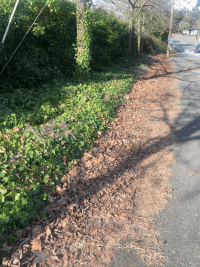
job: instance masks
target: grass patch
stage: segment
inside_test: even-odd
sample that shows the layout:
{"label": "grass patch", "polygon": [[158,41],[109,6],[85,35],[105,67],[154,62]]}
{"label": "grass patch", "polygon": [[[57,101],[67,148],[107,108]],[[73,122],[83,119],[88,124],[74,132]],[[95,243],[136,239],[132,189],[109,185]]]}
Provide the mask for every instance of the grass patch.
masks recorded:
{"label": "grass patch", "polygon": [[30,220],[37,220],[37,214],[41,214],[44,220],[46,215],[44,208],[49,201],[50,196],[60,182],[62,175],[67,172],[71,165],[73,160],[81,157],[84,149],[90,149],[98,136],[97,131],[105,132],[108,128],[108,123],[112,121],[115,116],[116,109],[123,103],[124,95],[129,92],[138,75],[134,72],[134,68],[139,68],[141,64],[148,64],[148,55],[135,58],[123,58],[117,63],[109,67],[103,68],[101,72],[92,72],[90,81],[83,84],[75,84],[71,82],[60,81],[56,81],[52,84],[47,84],[39,88],[31,90],[21,89],[16,90],[13,94],[6,93],[0,96],[0,148],[1,152],[0,157],[0,235],[0,247],[10,233],[14,233],[18,229],[27,226]]}

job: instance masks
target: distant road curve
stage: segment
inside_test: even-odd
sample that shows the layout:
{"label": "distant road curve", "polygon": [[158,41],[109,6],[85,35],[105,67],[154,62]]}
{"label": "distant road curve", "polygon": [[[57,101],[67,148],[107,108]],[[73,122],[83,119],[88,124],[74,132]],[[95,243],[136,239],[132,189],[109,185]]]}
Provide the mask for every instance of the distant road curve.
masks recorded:
{"label": "distant road curve", "polygon": [[171,40],[172,38],[172,43],[175,48],[181,52],[183,52],[187,49],[192,50],[194,51],[198,45],[199,43],[199,42],[196,38],[196,36],[187,36],[183,35],[173,34]]}

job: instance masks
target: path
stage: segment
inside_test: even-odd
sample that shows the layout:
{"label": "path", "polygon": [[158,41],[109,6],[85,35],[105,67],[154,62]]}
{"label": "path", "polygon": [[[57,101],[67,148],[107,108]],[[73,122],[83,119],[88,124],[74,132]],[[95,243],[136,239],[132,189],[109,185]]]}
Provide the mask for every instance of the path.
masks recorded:
{"label": "path", "polygon": [[168,207],[160,215],[159,225],[158,229],[162,232],[162,235],[165,241],[163,245],[163,249],[170,261],[164,266],[169,267],[185,266],[186,267],[200,267],[200,178],[200,64],[195,56],[191,57],[179,57],[171,58],[176,68],[176,74],[179,81],[178,86],[181,93],[181,104],[180,102],[181,111],[175,121],[174,133],[177,137],[179,141],[177,148],[174,153],[176,161],[176,164],[172,166],[173,171],[173,175],[171,179],[171,184],[173,188],[173,196]]}
{"label": "path", "polygon": [[[93,150],[84,154],[84,157],[75,164],[64,178],[71,181],[71,186],[65,185],[58,189],[58,200],[47,208],[50,214],[53,210],[57,220],[46,226],[44,231],[32,241],[32,261],[32,265],[43,262],[44,266],[55,266],[59,264],[65,266],[102,266],[121,267],[136,266],[140,267],[145,266],[142,260],[148,265],[153,264],[157,266],[163,257],[160,248],[159,234],[155,229],[155,223],[153,219],[167,204],[166,198],[170,192],[169,177],[171,173],[169,164],[173,163],[173,155],[170,149],[176,140],[170,134],[170,125],[177,112],[177,107],[173,101],[177,101],[178,97],[177,93],[173,91],[175,80],[171,63],[162,56],[158,56],[153,58],[150,72],[135,84],[130,94],[125,97],[125,103],[118,111],[114,122],[110,125],[111,129],[108,133],[97,140]],[[41,245],[38,252],[38,241]],[[113,258],[115,250],[117,255]]]}

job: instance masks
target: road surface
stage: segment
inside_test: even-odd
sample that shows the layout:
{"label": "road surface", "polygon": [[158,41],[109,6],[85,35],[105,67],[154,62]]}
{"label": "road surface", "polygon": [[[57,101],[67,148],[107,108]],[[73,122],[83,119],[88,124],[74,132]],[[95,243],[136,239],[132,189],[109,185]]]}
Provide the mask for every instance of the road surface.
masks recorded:
{"label": "road surface", "polygon": [[[174,133],[180,141],[174,154],[176,160],[176,164],[172,166],[173,172],[173,177],[171,177],[171,184],[173,188],[173,196],[166,210],[161,213],[158,228],[161,233],[165,241],[163,245],[163,249],[170,261],[164,266],[169,267],[177,267],[181,266],[190,267],[200,267],[200,61],[199,54],[190,55],[180,52],[179,56],[171,59],[174,63],[176,70],[177,77],[179,81],[178,87],[181,94],[181,99],[180,106],[182,110],[176,119]],[[173,35],[173,42],[179,45],[180,50],[183,51],[188,48],[193,49],[198,42],[195,38],[185,36]]]}
{"label": "road surface", "polygon": [[200,43],[196,38],[196,36],[195,36],[177,35],[173,34],[171,39],[172,41],[172,47],[173,47],[180,52],[187,52],[185,53],[194,52],[197,48],[198,44]]}
{"label": "road surface", "polygon": [[[179,35],[173,35],[172,40],[179,52],[177,57],[170,58],[174,63],[176,70],[176,74],[179,81],[178,85],[181,95],[181,100],[180,104],[181,110],[175,121],[174,133],[179,141],[175,150],[174,155],[177,163],[172,166],[173,172],[171,179],[172,192],[173,198],[168,199],[169,203],[166,209],[161,212],[157,224],[157,228],[161,235],[161,239],[164,240],[162,250],[169,260],[163,264],[166,267],[200,267],[200,58],[198,52],[191,55],[184,50],[189,49],[194,51],[199,42],[194,37],[190,37]],[[139,267],[147,266],[139,260],[135,252],[124,249],[117,253],[110,267],[115,267],[117,266],[124,267],[130,266]]]}

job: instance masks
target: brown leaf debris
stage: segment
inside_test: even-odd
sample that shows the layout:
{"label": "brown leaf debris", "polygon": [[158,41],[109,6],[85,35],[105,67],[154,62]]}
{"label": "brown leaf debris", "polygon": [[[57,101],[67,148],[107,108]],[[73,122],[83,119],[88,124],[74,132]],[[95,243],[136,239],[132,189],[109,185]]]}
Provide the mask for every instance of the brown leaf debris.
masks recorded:
{"label": "brown leaf debris", "polygon": [[[148,265],[161,266],[164,256],[160,248],[160,233],[155,230],[156,223],[153,218],[168,204],[166,198],[170,196],[170,186],[169,179],[171,172],[170,166],[174,161],[171,149],[176,141],[171,132],[173,121],[179,110],[177,106],[179,95],[173,88],[177,85],[172,63],[163,55],[153,57],[150,71],[136,83],[130,93],[125,96],[125,103],[119,108],[115,119],[110,125],[110,131],[104,136],[100,136],[91,151],[85,151],[82,159],[74,163],[68,173],[63,175],[62,183],[56,191],[56,199],[46,207],[48,219],[45,223],[45,239],[41,237],[32,241],[32,249],[23,255],[30,258],[37,256],[38,250],[46,255],[46,262],[41,266],[65,266],[69,267],[82,266],[92,267],[97,266],[108,266],[115,254],[115,250],[123,248],[121,241],[126,240],[126,247],[135,249],[140,257]],[[53,209],[56,219],[50,218]],[[70,184],[65,182],[70,180]]]}

